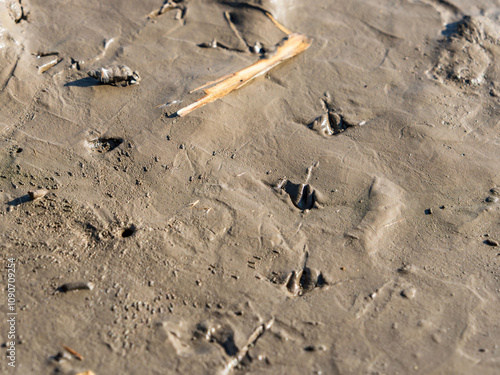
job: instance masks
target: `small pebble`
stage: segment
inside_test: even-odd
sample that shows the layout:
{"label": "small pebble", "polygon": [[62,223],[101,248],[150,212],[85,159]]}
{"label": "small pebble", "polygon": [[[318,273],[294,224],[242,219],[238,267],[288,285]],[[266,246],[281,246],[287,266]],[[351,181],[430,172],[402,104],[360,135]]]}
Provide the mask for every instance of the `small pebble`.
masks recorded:
{"label": "small pebble", "polygon": [[486,239],[483,243],[487,245],[495,247],[499,246],[499,242],[495,240],[490,239]]}
{"label": "small pebble", "polygon": [[488,203],[495,203],[497,202],[499,198],[495,196],[489,196],[484,200]]}
{"label": "small pebble", "polygon": [[410,288],[409,288],[402,290],[401,295],[402,296],[408,299],[412,299],[415,297],[416,293],[416,288],[412,287]]}
{"label": "small pebble", "polygon": [[55,361],[60,363],[60,362],[64,361],[68,361],[72,360],[72,358],[70,354],[64,351],[58,353],[53,357],[51,358]]}
{"label": "small pebble", "polygon": [[93,282],[79,281],[77,282],[72,282],[66,283],[59,287],[59,290],[63,292],[67,292],[77,290],[93,290],[94,286]]}
{"label": "small pebble", "polygon": [[495,187],[491,189],[490,188],[490,193],[495,196],[500,197],[500,187]]}
{"label": "small pebble", "polygon": [[441,336],[435,333],[431,335],[431,339],[436,343],[439,344],[443,341],[442,340]]}
{"label": "small pebble", "polygon": [[411,265],[407,264],[404,264],[404,265],[397,270],[397,271],[401,273],[406,274],[411,272]]}

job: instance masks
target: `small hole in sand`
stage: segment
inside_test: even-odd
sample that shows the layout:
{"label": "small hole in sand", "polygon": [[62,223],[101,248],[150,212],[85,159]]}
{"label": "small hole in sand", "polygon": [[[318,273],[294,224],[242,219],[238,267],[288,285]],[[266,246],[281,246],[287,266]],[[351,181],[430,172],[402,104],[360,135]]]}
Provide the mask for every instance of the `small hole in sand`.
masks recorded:
{"label": "small hole in sand", "polygon": [[122,235],[123,238],[126,238],[131,236],[135,234],[136,230],[136,227],[132,225],[132,226],[129,227],[123,230]]}
{"label": "small hole in sand", "polygon": [[87,143],[87,145],[91,151],[93,151],[99,153],[105,153],[109,152],[113,150],[119,146],[124,142],[124,139],[120,138],[101,138],[94,140]]}

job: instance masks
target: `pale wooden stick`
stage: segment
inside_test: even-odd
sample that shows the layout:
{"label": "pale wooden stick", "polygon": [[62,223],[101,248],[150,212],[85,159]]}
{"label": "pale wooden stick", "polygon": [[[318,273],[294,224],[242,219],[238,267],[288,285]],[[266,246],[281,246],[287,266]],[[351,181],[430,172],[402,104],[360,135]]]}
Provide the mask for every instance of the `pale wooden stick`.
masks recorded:
{"label": "pale wooden stick", "polygon": [[243,69],[232,74],[211,82],[215,85],[207,88],[211,83],[203,85],[197,89],[203,88],[206,95],[197,101],[183,108],[176,112],[177,116],[182,117],[197,109],[222,97],[248,83],[255,78],[264,74],[277,65],[288,59],[289,59],[306,50],[311,44],[312,40],[303,34],[293,33],[283,39],[277,46],[276,52],[270,56],[266,57]]}

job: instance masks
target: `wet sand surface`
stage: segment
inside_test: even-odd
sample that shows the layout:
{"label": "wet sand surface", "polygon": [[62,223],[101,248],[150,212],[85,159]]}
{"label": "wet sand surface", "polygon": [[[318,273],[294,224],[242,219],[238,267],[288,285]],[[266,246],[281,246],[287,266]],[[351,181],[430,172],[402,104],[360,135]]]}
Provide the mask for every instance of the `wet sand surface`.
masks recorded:
{"label": "wet sand surface", "polygon": [[[7,259],[16,257],[16,368],[0,360],[1,374],[171,374],[496,374],[500,372],[499,274],[500,244],[500,4],[499,0],[215,1],[176,1],[177,8],[153,18],[145,17],[163,5],[159,0],[61,1],[22,0],[22,4],[0,1],[0,242],[2,302],[7,299]],[[313,38],[312,47],[239,90],[182,118],[170,115],[201,96],[188,91],[251,64],[259,58],[257,44],[267,51],[285,36],[257,7],[268,10],[283,26]],[[116,63],[140,72],[141,83],[124,87],[101,84],[86,71]],[[1,303],[0,342],[8,342],[7,304]],[[47,189],[49,193],[33,202],[27,194],[35,189]],[[83,355],[83,361],[64,350],[64,345]],[[182,98],[182,103],[155,107]]]}

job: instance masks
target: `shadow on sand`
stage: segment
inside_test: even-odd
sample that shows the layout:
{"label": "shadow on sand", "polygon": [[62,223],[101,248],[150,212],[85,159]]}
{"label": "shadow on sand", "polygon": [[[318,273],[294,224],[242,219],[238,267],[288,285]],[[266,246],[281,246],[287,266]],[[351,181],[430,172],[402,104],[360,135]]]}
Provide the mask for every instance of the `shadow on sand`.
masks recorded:
{"label": "shadow on sand", "polygon": [[28,202],[32,200],[28,194],[25,195],[17,198],[9,202],[7,202],[7,205],[12,206],[17,206]]}
{"label": "shadow on sand", "polygon": [[91,77],[86,77],[70,82],[67,83],[63,86],[87,87],[97,86],[101,84],[93,78]]}

